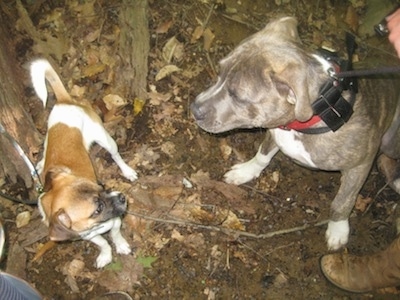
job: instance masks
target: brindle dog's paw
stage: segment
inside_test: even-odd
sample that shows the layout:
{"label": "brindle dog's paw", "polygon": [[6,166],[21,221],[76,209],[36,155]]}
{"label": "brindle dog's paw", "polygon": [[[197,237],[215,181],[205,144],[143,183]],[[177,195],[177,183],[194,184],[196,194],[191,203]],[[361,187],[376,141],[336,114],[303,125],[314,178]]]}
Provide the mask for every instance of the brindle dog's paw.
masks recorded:
{"label": "brindle dog's paw", "polygon": [[349,231],[349,224],[347,218],[346,220],[336,221],[329,221],[328,226],[326,233],[326,238],[329,251],[330,250],[337,250],[346,245],[348,241]]}
{"label": "brindle dog's paw", "polygon": [[232,167],[230,171],[227,172],[224,176],[224,180],[226,183],[238,185],[248,182],[258,177],[263,169],[264,169],[264,167],[260,168],[257,164],[254,163],[254,160],[251,160],[244,163],[237,164]]}

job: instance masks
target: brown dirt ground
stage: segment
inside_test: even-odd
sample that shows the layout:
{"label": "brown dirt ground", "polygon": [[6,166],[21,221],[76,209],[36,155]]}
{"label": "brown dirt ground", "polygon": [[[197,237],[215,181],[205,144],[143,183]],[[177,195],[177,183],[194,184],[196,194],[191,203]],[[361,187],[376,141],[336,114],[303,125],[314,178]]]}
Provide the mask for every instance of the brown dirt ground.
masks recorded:
{"label": "brown dirt ground", "polygon": [[[370,298],[387,299],[399,297],[395,288],[383,294],[378,292],[356,295],[339,290],[326,281],[319,269],[318,260],[327,251],[324,239],[325,225],[312,226],[328,218],[330,204],[340,183],[340,174],[308,170],[297,165],[279,153],[260,178],[240,187],[233,187],[221,182],[222,176],[235,162],[247,160],[253,156],[263,136],[262,130],[237,131],[217,136],[208,134],[197,128],[189,112],[189,103],[215,79],[213,68],[238,42],[264,25],[269,19],[283,15],[295,15],[299,20],[299,32],[304,44],[312,50],[322,45],[331,46],[344,53],[343,33],[365,16],[365,4],[361,1],[355,4],[345,1],[218,1],[207,25],[215,36],[207,58],[202,37],[194,38],[195,28],[208,17],[211,1],[150,1],[149,17],[151,38],[149,87],[154,89],[138,114],[133,114],[135,99],[125,99],[127,104],[105,124],[117,141],[124,159],[139,172],[140,179],[133,184],[123,179],[107,153],[95,146],[92,155],[101,180],[109,187],[123,191],[129,200],[129,208],[123,224],[123,233],[136,251],[128,256],[115,255],[111,265],[99,271],[93,265],[98,252],[95,246],[85,241],[61,243],[48,251],[38,260],[32,261],[35,254],[46,242],[46,229],[42,226],[35,206],[17,205],[0,198],[0,209],[8,238],[6,259],[0,265],[1,269],[15,270],[42,293],[46,299],[129,299],[125,292],[133,299],[362,299]],[[117,42],[119,1],[70,1],[69,6],[57,1],[42,4],[31,16],[38,31],[66,41],[67,47],[61,48],[62,58],[58,63],[64,82],[85,87],[86,97],[104,113],[98,101],[108,94],[118,92],[112,90],[112,64],[95,71],[86,67],[100,57],[102,62],[112,59]],[[394,221],[398,195],[388,188],[381,190],[385,183],[374,167],[362,191],[358,208],[354,210],[351,220],[351,233],[348,252],[359,254],[373,252],[385,247],[395,236]],[[158,81],[154,78],[166,64],[162,57],[164,45],[174,36],[181,53],[175,53],[170,63],[182,69]],[[375,52],[384,53],[388,43],[376,38],[360,37],[359,61],[369,61]],[[15,30],[19,59],[23,65],[39,54],[26,33]],[[27,100],[38,128],[44,132],[46,117],[40,110],[26,77]],[[308,228],[263,239],[256,235],[308,225]],[[25,227],[16,228],[16,216],[23,211],[31,212],[31,219]],[[88,38],[101,25],[103,32],[95,38]],[[92,10],[93,14],[84,21],[85,9]],[[185,178],[194,185],[186,188],[181,181]]]}

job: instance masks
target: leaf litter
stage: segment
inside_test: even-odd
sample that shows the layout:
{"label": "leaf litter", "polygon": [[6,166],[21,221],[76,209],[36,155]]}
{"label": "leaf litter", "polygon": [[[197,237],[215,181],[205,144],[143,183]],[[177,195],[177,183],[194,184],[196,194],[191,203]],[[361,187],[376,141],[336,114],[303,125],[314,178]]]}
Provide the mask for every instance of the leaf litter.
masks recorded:
{"label": "leaf litter", "polygon": [[[215,79],[216,62],[230,51],[233,43],[223,30],[227,27],[237,28],[238,23],[247,27],[242,37],[263,26],[266,18],[274,15],[272,10],[262,17],[255,11],[244,13],[246,3],[194,1],[185,19],[179,22],[172,13],[162,18],[163,11],[173,12],[175,8],[189,9],[186,5],[175,1],[156,4],[150,14],[154,23],[151,29],[156,36],[149,60],[150,69],[147,99],[137,99],[116,89],[115,74],[123,67],[116,52],[121,24],[104,19],[105,14],[113,15],[113,8],[105,6],[102,1],[69,1],[66,7],[43,11],[38,17],[38,25],[34,26],[19,0],[17,0],[18,16],[17,31],[22,35],[27,33],[34,42],[32,53],[54,58],[74,97],[90,102],[104,119],[106,128],[116,137],[130,166],[139,169],[140,179],[132,185],[122,179],[117,168],[103,151],[94,147],[94,162],[102,181],[110,188],[122,191],[128,199],[128,213],[124,220],[123,232],[137,252],[131,255],[114,255],[112,264],[103,270],[96,270],[86,258],[89,252],[94,256],[98,253],[83,242],[75,243],[79,248],[64,243],[48,250],[42,255],[67,259],[62,265],[54,268],[64,276],[58,281],[66,283],[71,293],[86,296],[100,286],[106,291],[126,291],[140,298],[137,287],[147,284],[157,285],[155,278],[168,282],[164,275],[149,277],[157,266],[168,263],[163,258],[170,248],[179,250],[176,254],[182,261],[172,266],[183,273],[185,279],[190,278],[185,258],[207,258],[200,269],[208,271],[200,290],[209,299],[217,299],[222,295],[217,278],[229,278],[227,271],[239,266],[247,272],[257,274],[258,278],[272,274],[273,282],[280,290],[292,282],[297,273],[285,265],[283,272],[270,264],[273,259],[280,261],[285,249],[292,247],[303,261],[319,252],[311,246],[304,246],[296,241],[273,240],[281,245],[268,245],[260,250],[254,244],[246,243],[236,233],[249,232],[259,233],[320,221],[321,215],[330,209],[323,203],[331,201],[334,176],[324,175],[328,183],[321,187],[309,183],[305,195],[291,194],[290,189],[311,174],[299,172],[296,178],[291,178],[292,168],[286,167],[284,159],[278,159],[283,168],[273,165],[257,181],[248,186],[231,186],[221,181],[222,173],[233,163],[247,160],[253,153],[249,141],[240,134],[233,137],[215,137],[200,133],[189,117],[188,103]],[[319,33],[326,32],[337,36],[336,28],[327,28],[326,22],[332,26],[343,20],[353,30],[357,29],[361,4],[348,4],[341,14],[329,14],[328,22],[306,0],[301,9],[305,10],[303,24],[313,29],[303,34],[316,45],[336,45]],[[40,223],[38,214],[26,215],[19,232],[19,241],[30,255],[43,244],[45,228],[34,225]],[[359,196],[356,208],[363,213],[370,202],[370,197]],[[289,1],[274,1],[279,9],[291,10]],[[307,285],[323,279],[306,275],[302,284]],[[44,258],[32,263],[34,270],[44,269]],[[39,240],[29,236],[29,232],[23,229],[32,226]],[[165,292],[161,289],[149,294],[160,297]],[[225,235],[219,235],[219,228],[228,229]],[[252,295],[243,286],[243,294]],[[175,286],[174,294],[178,295],[179,288]],[[204,165],[195,160],[205,159]],[[322,292],[316,287],[319,298]],[[196,274],[204,274],[196,268]]]}

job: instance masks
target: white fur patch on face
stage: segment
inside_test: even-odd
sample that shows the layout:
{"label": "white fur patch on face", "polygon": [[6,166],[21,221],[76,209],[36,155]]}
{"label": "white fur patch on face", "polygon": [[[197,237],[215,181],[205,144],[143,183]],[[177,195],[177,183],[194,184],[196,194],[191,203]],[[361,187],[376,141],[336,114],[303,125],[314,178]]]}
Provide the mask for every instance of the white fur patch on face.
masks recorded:
{"label": "white fur patch on face", "polygon": [[312,160],[310,154],[306,151],[302,141],[297,138],[296,137],[302,134],[293,130],[271,129],[270,131],[273,136],[276,143],[282,152],[289,157],[306,166],[314,168],[318,168],[317,167]]}
{"label": "white fur patch on face", "polygon": [[41,199],[44,195],[44,193],[43,193],[39,196],[38,201],[38,208],[40,213],[42,217],[42,221],[48,226],[48,219],[41,203]]}
{"label": "white fur patch on face", "polygon": [[95,226],[90,229],[79,233],[80,237],[85,240],[90,240],[94,237],[98,235],[100,235],[111,230],[115,225],[116,220],[120,218],[112,218],[114,219],[110,219],[107,221],[102,223]]}
{"label": "white fur patch on face", "polygon": [[343,246],[347,244],[350,229],[348,219],[344,220],[338,221],[329,221],[327,231],[326,229],[326,234],[325,234],[329,250],[337,250]]}

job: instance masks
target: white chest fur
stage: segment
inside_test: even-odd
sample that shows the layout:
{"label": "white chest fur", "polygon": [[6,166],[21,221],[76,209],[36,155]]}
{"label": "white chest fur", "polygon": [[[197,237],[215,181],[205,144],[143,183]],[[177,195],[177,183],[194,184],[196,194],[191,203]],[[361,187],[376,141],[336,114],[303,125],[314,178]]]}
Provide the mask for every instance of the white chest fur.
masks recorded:
{"label": "white chest fur", "polygon": [[306,150],[300,138],[299,137],[303,134],[293,130],[271,129],[270,131],[276,143],[281,151],[286,155],[300,163],[306,166],[310,167],[317,168],[317,167],[312,160],[310,154]]}

